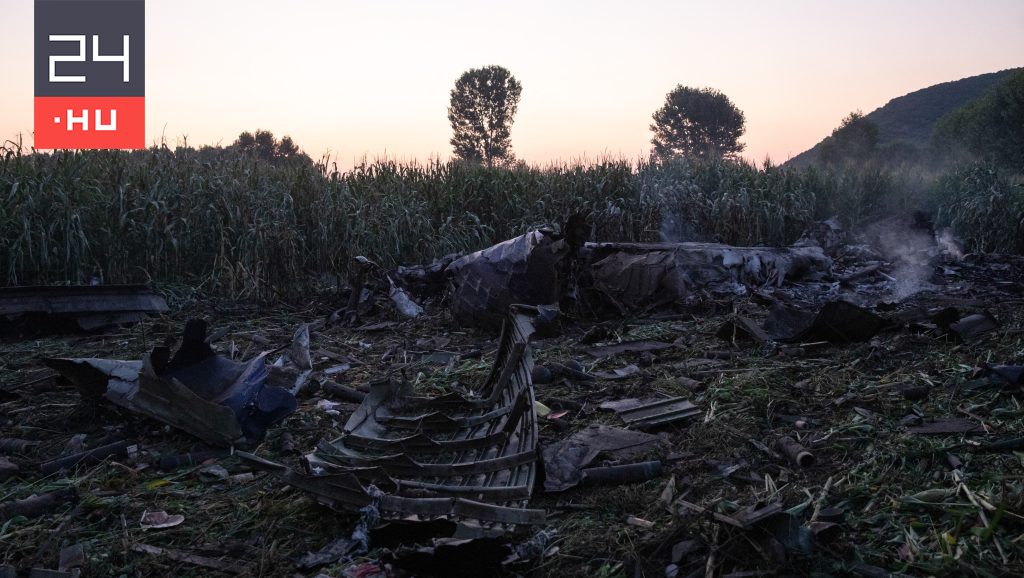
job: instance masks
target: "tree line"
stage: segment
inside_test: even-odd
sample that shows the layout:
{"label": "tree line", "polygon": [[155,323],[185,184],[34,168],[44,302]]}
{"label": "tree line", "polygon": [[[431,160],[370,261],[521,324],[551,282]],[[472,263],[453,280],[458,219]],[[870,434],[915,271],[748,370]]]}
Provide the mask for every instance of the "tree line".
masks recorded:
{"label": "tree line", "polygon": [[[456,81],[450,93],[448,116],[452,129],[451,146],[456,159],[489,166],[511,166],[516,160],[511,141],[511,130],[522,94],[522,84],[505,67],[492,65],[466,70]],[[984,159],[1017,171],[1024,170],[1024,72],[1018,72],[980,98],[948,114],[936,124],[928,152],[934,162],[946,162],[952,158],[972,157]],[[652,159],[688,157],[704,160],[714,158],[735,159],[746,147],[740,140],[745,130],[745,115],[725,94],[713,88],[696,88],[679,84],[667,94],[663,105],[652,114]],[[900,149],[898,144],[880,147],[879,127],[860,111],[855,111],[843,119],[840,125],[820,145],[816,160],[823,165],[870,162],[921,162],[919,151]],[[297,157],[309,159],[287,135],[278,141],[269,131],[258,130],[254,133],[243,132],[231,147],[270,161]]]}
{"label": "tree line", "polygon": [[[892,165],[904,163],[941,165],[960,160],[980,160],[1017,172],[1024,172],[1024,70],[1013,74],[979,98],[947,114],[934,125],[930,144],[919,149],[910,144],[899,142],[881,146],[879,127],[861,111],[851,112],[821,144],[816,159],[822,165],[869,162]],[[458,80],[452,90],[448,114],[454,132],[451,142],[455,156],[463,160],[483,163],[489,166],[512,163],[515,159],[510,141],[510,131],[523,87],[508,70],[499,65],[467,70]],[[715,89],[678,85],[666,95],[664,103],[652,116],[651,157],[657,159],[678,157],[734,159],[745,149],[739,139],[745,131],[745,115],[726,95]]]}
{"label": "tree line", "polygon": [[[448,116],[453,132],[450,143],[457,158],[490,166],[511,164],[516,160],[511,144],[510,132],[522,92],[522,85],[506,68],[493,65],[468,70],[460,76],[451,92]],[[659,158],[690,156],[699,158],[734,157],[744,150],[745,144],[738,142],[745,129],[745,114],[724,94],[712,88],[695,88],[679,85],[666,95],[665,104],[653,114],[652,156]]]}

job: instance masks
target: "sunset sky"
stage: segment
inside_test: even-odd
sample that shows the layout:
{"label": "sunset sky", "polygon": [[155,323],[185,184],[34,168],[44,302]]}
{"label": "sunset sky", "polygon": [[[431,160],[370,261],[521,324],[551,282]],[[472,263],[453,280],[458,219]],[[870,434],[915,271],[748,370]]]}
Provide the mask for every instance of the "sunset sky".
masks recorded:
{"label": "sunset sky", "polygon": [[[634,159],[648,154],[651,115],[676,84],[720,89],[747,115],[747,158],[783,161],[814,145],[853,110],[870,111],[903,94],[941,82],[1024,65],[1024,0],[924,1],[762,1],[738,2],[575,1],[555,2],[415,1],[147,0],[147,139],[193,144],[229,144],[242,130],[269,129],[279,136],[288,134],[315,159],[329,151],[346,169],[363,156],[421,160],[450,156],[450,129],[446,113],[451,86],[464,69],[492,64],[504,65],[523,83],[522,100],[511,134],[517,157],[539,164],[609,155]],[[27,145],[32,143],[32,0],[0,0],[0,79],[0,141],[23,134]]]}

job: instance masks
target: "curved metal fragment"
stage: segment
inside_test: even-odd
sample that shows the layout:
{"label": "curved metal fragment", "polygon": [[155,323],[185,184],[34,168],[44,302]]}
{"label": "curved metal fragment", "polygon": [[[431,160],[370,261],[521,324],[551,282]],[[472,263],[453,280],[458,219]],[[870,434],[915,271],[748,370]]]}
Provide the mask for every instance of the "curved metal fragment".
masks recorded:
{"label": "curved metal fragment", "polygon": [[515,305],[504,325],[495,362],[485,384],[477,396],[451,394],[436,398],[412,397],[405,388],[387,383],[376,384],[345,425],[343,436],[321,444],[307,459],[307,474],[252,457],[255,463],[274,471],[286,482],[312,494],[321,502],[339,510],[357,511],[371,501],[367,489],[371,484],[385,493],[379,507],[384,519],[466,518],[476,520],[495,530],[508,525],[544,523],[544,511],[527,508],[535,479],[537,429],[531,376],[533,363],[528,341],[534,329],[530,316],[537,309]]}

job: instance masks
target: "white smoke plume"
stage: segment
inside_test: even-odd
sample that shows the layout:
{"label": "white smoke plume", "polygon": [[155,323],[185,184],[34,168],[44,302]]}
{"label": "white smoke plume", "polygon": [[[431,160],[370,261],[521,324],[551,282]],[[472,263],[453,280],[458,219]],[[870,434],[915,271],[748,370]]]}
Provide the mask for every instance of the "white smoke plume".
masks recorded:
{"label": "white smoke plume", "polygon": [[964,255],[960,245],[949,229],[944,229],[936,233],[936,241],[941,248],[955,261],[959,261],[963,259]]}
{"label": "white smoke plume", "polygon": [[661,242],[679,243],[699,240],[690,223],[687,222],[674,213],[663,213],[659,234]]}
{"label": "white smoke plume", "polygon": [[929,280],[933,271],[932,259],[938,253],[936,240],[930,232],[921,228],[914,228],[904,219],[895,218],[882,221],[869,226],[865,233],[871,245],[883,255],[893,266],[890,275],[894,280],[892,291],[893,298],[901,300],[919,292],[936,288]]}

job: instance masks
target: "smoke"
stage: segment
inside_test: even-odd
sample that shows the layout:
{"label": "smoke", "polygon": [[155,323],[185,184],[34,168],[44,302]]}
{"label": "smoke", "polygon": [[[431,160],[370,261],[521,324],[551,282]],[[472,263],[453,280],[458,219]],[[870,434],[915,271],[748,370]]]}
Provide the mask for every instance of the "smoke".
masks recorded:
{"label": "smoke", "polygon": [[963,258],[963,253],[958,242],[949,230],[933,231],[930,223],[915,215],[911,217],[893,217],[873,224],[863,232],[869,244],[893,265],[890,274],[892,286],[891,292],[894,299],[901,300],[925,290],[933,290],[937,288],[930,280],[934,272],[937,261],[943,257],[959,261]]}
{"label": "smoke", "polygon": [[893,297],[897,300],[902,300],[922,291],[933,289],[935,286],[927,281],[929,273],[929,268],[916,261],[909,261],[903,260],[899,265],[892,275],[896,280],[892,292]]}
{"label": "smoke", "polygon": [[929,280],[933,271],[932,259],[937,253],[936,239],[929,230],[915,227],[901,219],[887,219],[868,227],[866,234],[872,244],[893,266],[890,275],[893,280],[892,296],[897,300],[901,300],[919,292],[936,288]]}
{"label": "smoke", "polygon": [[959,243],[948,229],[938,231],[935,238],[937,243],[950,257],[956,261],[960,261],[963,259],[964,255]]}
{"label": "smoke", "polygon": [[677,243],[692,241],[697,240],[697,236],[691,224],[673,213],[663,213],[663,216],[659,231],[659,237],[662,242]]}

